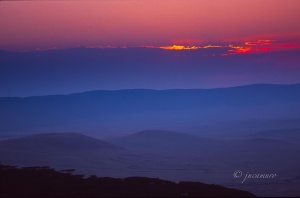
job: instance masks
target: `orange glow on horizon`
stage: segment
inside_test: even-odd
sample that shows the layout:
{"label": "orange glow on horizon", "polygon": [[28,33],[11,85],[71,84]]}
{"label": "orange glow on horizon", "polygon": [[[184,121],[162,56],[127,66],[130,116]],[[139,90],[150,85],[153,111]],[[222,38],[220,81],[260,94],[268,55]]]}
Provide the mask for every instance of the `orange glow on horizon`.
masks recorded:
{"label": "orange glow on horizon", "polygon": [[292,43],[275,43],[278,41],[274,40],[264,39],[266,40],[259,39],[261,40],[253,41],[247,41],[242,45],[236,45],[230,44],[226,46],[217,45],[195,46],[176,45],[164,46],[154,47],[156,46],[151,46],[151,48],[158,48],[166,50],[195,50],[199,49],[218,48],[228,48],[227,53],[220,54],[223,56],[238,54],[260,53],[268,52],[273,51],[279,51],[291,49],[300,49],[300,45],[296,42]]}
{"label": "orange glow on horizon", "polygon": [[201,47],[205,49],[210,48],[223,48],[227,46],[220,46],[212,45],[209,45]]}
{"label": "orange glow on horizon", "polygon": [[198,46],[190,46],[178,45],[175,45],[171,46],[164,46],[158,47],[165,50],[195,50],[201,48]]}
{"label": "orange glow on horizon", "polygon": [[[211,49],[211,50],[219,48],[222,50],[218,52],[214,51],[208,51],[208,53],[213,53],[209,55],[216,56],[220,55],[225,56],[242,54],[259,53],[274,52],[292,50],[300,50],[300,45],[299,41],[295,41],[291,42],[275,40],[269,40],[265,39],[267,40],[247,41],[242,44],[238,45],[229,44],[227,45],[206,45],[202,46],[190,45],[180,45],[172,44],[174,45],[157,46],[153,45],[131,46],[115,46],[111,45],[101,46],[94,45],[83,47],[85,46],[77,46],[83,48],[87,48],[94,49],[92,48],[105,49],[116,49],[121,48],[119,49],[142,48],[152,49],[171,50],[179,51],[186,50],[200,50]],[[56,47],[50,47],[52,48],[43,49],[39,48],[35,49],[37,51],[56,50],[60,49]],[[210,54],[206,54],[202,56],[207,56]],[[25,51],[18,51],[21,52],[27,52]]]}
{"label": "orange glow on horizon", "polygon": [[275,40],[259,40],[255,42],[245,42],[245,45],[249,46],[264,45],[268,45],[273,43],[271,42]]}
{"label": "orange glow on horizon", "polygon": [[235,46],[231,44],[230,43],[229,48],[230,48],[232,49],[228,50],[229,53],[234,54],[246,54],[251,52],[251,47]]}
{"label": "orange glow on horizon", "polygon": [[173,46],[168,46],[152,47],[153,48],[158,48],[166,50],[195,50],[203,48],[205,49],[210,48],[225,48],[226,46],[210,45],[202,46],[204,47],[198,46],[192,46],[176,45],[171,45]]}
{"label": "orange glow on horizon", "polygon": [[288,43],[284,42],[280,42],[276,40],[256,40],[258,41],[254,41],[248,42],[250,41],[244,42],[244,46],[240,46],[228,45],[229,48],[232,48],[228,50],[229,54],[227,55],[234,54],[241,54],[258,53],[269,52],[282,51],[287,50],[300,49],[300,46],[298,42]]}

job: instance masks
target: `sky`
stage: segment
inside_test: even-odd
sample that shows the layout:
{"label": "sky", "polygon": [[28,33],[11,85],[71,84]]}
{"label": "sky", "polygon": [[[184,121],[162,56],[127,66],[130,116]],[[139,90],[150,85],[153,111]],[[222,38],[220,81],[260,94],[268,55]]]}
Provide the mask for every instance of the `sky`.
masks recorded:
{"label": "sky", "polygon": [[298,20],[300,16],[300,2],[296,0],[254,0],[250,1],[244,0],[189,0],[185,1],[179,0],[145,0],[141,1],[135,0],[65,1],[39,0],[35,1],[0,1],[0,22],[1,26],[0,33],[1,40],[0,49],[15,50],[31,50],[39,48],[45,49],[50,48],[68,48],[82,46],[131,46],[154,45],[158,46],[176,44],[193,45],[253,41],[260,39],[283,39],[299,37],[300,27]]}
{"label": "sky", "polygon": [[[139,88],[162,89],[185,88],[213,88],[262,83],[285,84],[300,83],[300,1],[296,0],[179,0],[108,0],[76,1],[66,0],[50,1],[44,0],[22,1],[0,1],[0,96],[22,96],[52,94],[58,93],[62,94],[97,89],[128,89]],[[71,49],[82,49],[77,52]]]}

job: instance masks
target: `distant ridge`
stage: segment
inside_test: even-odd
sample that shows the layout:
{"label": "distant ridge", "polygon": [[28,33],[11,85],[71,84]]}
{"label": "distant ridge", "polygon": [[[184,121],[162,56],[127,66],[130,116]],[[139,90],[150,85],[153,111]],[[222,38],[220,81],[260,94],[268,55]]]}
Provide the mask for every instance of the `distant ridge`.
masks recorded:
{"label": "distant ridge", "polygon": [[259,87],[262,88],[281,87],[300,87],[300,83],[290,84],[273,84],[263,83],[260,83],[256,84],[241,85],[226,87],[206,88],[196,88],[188,89],[190,88],[176,89],[150,89],[146,88],[128,89],[119,89],[111,90],[103,89],[86,91],[63,94],[40,95],[27,96],[19,97],[21,96],[16,96],[0,97],[0,99],[3,98],[24,98],[41,97],[60,96],[70,96],[84,94],[91,94],[99,92],[105,92],[109,93],[120,92],[139,91],[147,91],[152,92],[150,91],[156,92],[156,91],[160,92],[165,91],[196,91],[219,90],[249,88],[255,88]]}
{"label": "distant ridge", "polygon": [[177,124],[188,125],[197,123],[216,122],[220,122],[229,120],[270,119],[294,119],[296,120],[300,118],[300,84],[284,85],[256,84],[258,85],[251,85],[228,88],[206,89],[178,89],[162,90],[140,89],[133,89],[110,91],[99,90],[65,95],[53,95],[47,96],[0,98],[0,133],[12,131],[29,131],[33,130],[37,131],[41,128],[49,128],[53,127],[62,131],[115,131],[119,130],[136,131],[152,128],[164,128],[173,130]]}

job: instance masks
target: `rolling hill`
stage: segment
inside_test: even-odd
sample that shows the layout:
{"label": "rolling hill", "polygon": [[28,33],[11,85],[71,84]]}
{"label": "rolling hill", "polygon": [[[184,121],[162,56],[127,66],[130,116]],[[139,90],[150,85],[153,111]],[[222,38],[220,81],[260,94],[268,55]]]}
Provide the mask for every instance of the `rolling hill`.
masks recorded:
{"label": "rolling hill", "polygon": [[15,149],[31,151],[40,151],[49,150],[53,148],[67,151],[68,150],[75,150],[98,149],[107,149],[114,150],[121,149],[118,147],[100,140],[76,133],[48,133],[44,134],[31,135],[21,138],[2,141],[0,143],[0,148],[5,149],[3,148],[10,149]]}
{"label": "rolling hill", "polygon": [[98,168],[102,168],[109,167],[110,165],[115,163],[112,159],[127,152],[125,149],[119,147],[100,140],[76,133],[50,133],[46,134],[42,134],[32,135],[20,138],[0,141],[0,162],[20,166],[35,166],[39,165],[46,166],[52,166],[56,168],[60,168],[75,167],[79,170],[92,170],[96,168],[92,166],[95,163]]}
{"label": "rolling hill", "polygon": [[210,89],[170,90],[151,90],[139,89],[133,90],[101,91],[95,91],[65,95],[58,95],[27,97],[23,98],[17,97],[10,97],[0,98],[0,134],[3,136],[11,135],[15,133],[27,134],[31,134],[35,132],[68,131],[75,131],[81,133],[95,132],[99,137],[127,134],[133,131],[139,131],[153,128],[175,130],[179,127],[186,128],[207,123],[216,123],[231,120],[249,120],[254,119],[258,120],[279,119],[299,119],[300,115],[300,84],[290,85],[267,85],[262,84],[256,85],[243,86],[230,88]]}
{"label": "rolling hill", "polygon": [[182,133],[170,131],[156,130],[144,130],[146,131],[142,131],[122,137],[112,139],[109,141],[117,145],[121,145],[125,147],[148,148],[158,149],[177,148],[175,147],[180,148],[182,149],[190,147],[195,147],[200,146],[200,145],[205,143],[206,146],[209,141],[214,141],[211,139],[205,138],[201,138],[193,135]]}

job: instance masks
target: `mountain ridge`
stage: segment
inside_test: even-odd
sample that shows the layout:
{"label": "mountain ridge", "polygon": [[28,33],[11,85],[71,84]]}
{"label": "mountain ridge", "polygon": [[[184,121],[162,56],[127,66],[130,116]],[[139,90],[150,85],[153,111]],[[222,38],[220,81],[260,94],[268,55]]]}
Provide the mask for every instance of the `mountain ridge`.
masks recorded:
{"label": "mountain ridge", "polygon": [[194,88],[166,89],[137,88],[129,89],[113,89],[115,90],[101,89],[93,90],[80,92],[76,92],[64,94],[57,94],[43,95],[23,96],[8,96],[0,97],[0,99],[5,98],[26,98],[45,97],[49,97],[54,96],[52,97],[65,96],[69,96],[81,94],[88,94],[100,92],[112,93],[117,92],[137,91],[159,91],[157,92],[166,91],[199,91],[216,90],[235,89],[245,88],[250,87],[259,87],[257,86],[272,87],[278,86],[285,87],[289,86],[292,87],[300,87],[300,83],[286,84],[280,84],[262,83],[259,83],[255,84],[251,84],[241,85],[226,87],[206,88]]}
{"label": "mountain ridge", "polygon": [[270,119],[299,119],[300,115],[300,84],[290,85],[262,85],[261,84],[230,88],[210,89],[182,89],[160,90],[139,89],[129,90],[105,91],[95,91],[65,95],[60,95],[40,96],[20,98],[0,98],[0,133],[7,133],[14,131],[40,131],[46,128],[49,131],[75,131],[79,132],[100,131],[110,133],[122,132],[139,131],[154,128],[176,130],[176,125],[190,126],[199,123],[220,122],[229,120]]}

